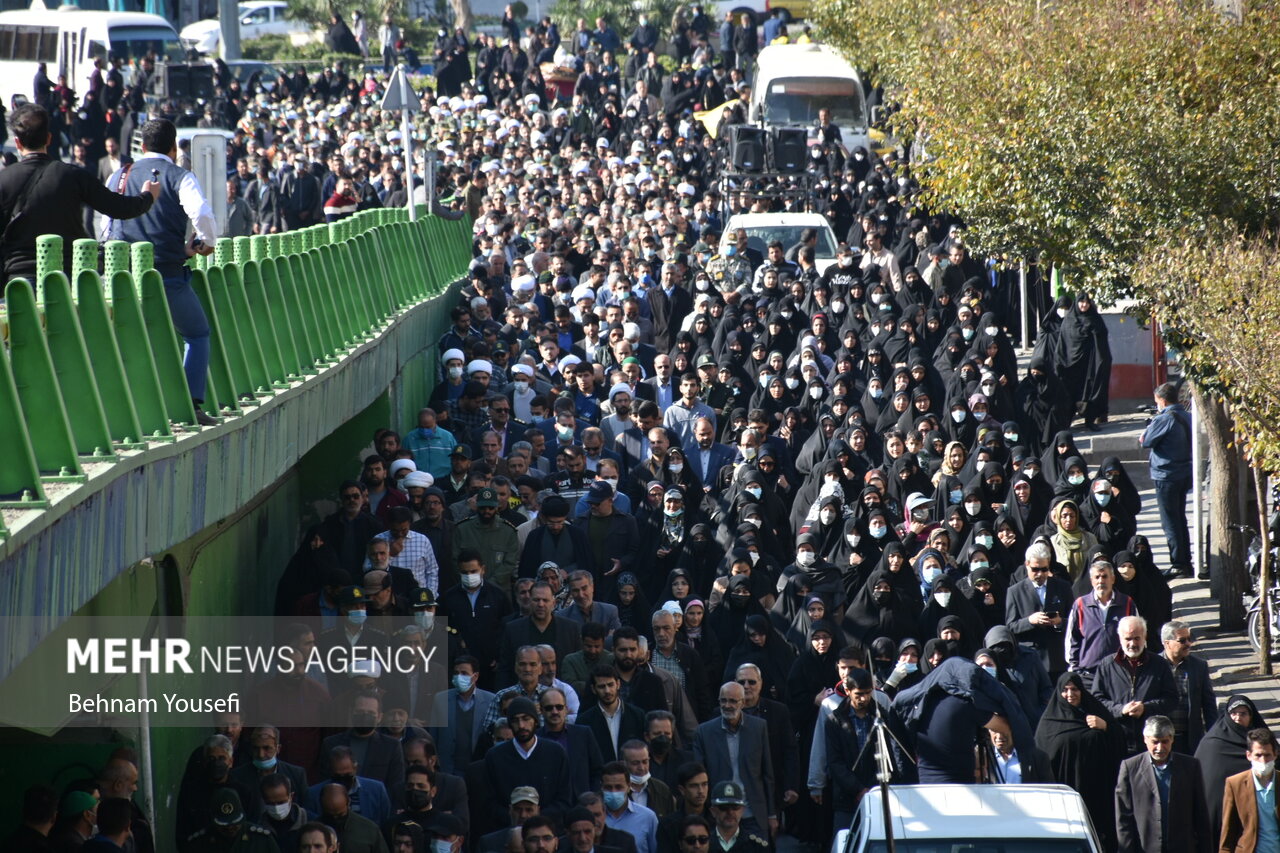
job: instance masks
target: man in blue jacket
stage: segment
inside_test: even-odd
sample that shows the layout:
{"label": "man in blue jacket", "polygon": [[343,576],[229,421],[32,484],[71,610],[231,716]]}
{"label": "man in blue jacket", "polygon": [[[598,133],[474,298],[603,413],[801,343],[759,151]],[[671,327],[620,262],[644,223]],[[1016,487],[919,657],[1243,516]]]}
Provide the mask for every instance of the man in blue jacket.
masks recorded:
{"label": "man in blue jacket", "polygon": [[1151,477],[1153,481],[1163,530],[1170,548],[1170,565],[1165,577],[1190,577],[1192,573],[1192,558],[1186,514],[1186,498],[1192,484],[1192,437],[1189,413],[1178,403],[1177,385],[1167,382],[1156,388],[1153,397],[1159,413],[1148,424],[1140,439],[1140,445],[1148,449]]}

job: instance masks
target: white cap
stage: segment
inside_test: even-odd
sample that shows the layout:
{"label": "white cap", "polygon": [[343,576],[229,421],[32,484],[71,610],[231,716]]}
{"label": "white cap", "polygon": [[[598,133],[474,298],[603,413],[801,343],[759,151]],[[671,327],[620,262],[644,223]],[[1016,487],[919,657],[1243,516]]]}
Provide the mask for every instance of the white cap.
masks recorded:
{"label": "white cap", "polygon": [[615,396],[619,393],[623,393],[632,394],[632,390],[628,384],[624,382],[619,382],[610,388],[608,395],[608,399],[612,402]]}
{"label": "white cap", "polygon": [[571,295],[572,301],[576,302],[582,299],[595,299],[595,292],[590,285],[583,283],[574,288]]}
{"label": "white cap", "polygon": [[461,349],[456,348],[452,348],[445,351],[442,358],[445,363],[451,360],[465,361],[465,355]]}
{"label": "white cap", "polygon": [[536,277],[530,274],[515,277],[512,281],[512,285],[513,291],[533,291],[536,287]]}
{"label": "white cap", "polygon": [[562,358],[558,364],[558,369],[562,374],[570,367],[581,363],[582,361],[579,357],[570,354]]}
{"label": "white cap", "polygon": [[511,366],[510,372],[514,374],[520,374],[530,379],[534,377],[535,370],[529,365],[522,363],[518,363]]}
{"label": "white cap", "polygon": [[467,374],[484,373],[493,374],[493,367],[490,361],[482,359],[475,359],[468,364],[466,370]]}

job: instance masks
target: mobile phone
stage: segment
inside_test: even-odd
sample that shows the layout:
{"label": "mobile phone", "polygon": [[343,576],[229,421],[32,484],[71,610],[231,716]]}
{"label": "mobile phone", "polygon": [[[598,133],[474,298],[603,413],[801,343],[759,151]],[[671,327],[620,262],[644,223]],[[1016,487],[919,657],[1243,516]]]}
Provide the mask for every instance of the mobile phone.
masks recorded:
{"label": "mobile phone", "polygon": [[158,181],[160,173],[158,169],[152,169],[152,179]]}
{"label": "mobile phone", "polygon": [[1051,619],[1058,618],[1060,614],[1058,611],[1045,611],[1045,616]]}

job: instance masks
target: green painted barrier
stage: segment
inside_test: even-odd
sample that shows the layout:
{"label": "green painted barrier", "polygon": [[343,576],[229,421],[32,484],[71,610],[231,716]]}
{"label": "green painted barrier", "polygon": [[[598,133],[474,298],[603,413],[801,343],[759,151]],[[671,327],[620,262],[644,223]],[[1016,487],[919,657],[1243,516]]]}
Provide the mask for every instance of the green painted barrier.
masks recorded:
{"label": "green painted barrier", "polygon": [[77,277],[77,307],[82,331],[88,351],[92,353],[91,365],[113,442],[122,449],[138,449],[145,446],[142,442],[143,434],[129,381],[126,375],[120,348],[115,337],[101,279],[95,270],[84,270]]}
{"label": "green painted barrier", "polygon": [[[174,424],[195,424],[195,413],[183,369],[183,345],[174,328],[151,244],[111,241],[102,246],[102,275],[97,272],[99,247],[94,240],[78,240],[72,247],[71,276],[65,274],[61,238],[49,235],[38,240],[36,285],[17,278],[5,287],[9,348],[0,348],[0,496],[0,506],[39,510],[48,504],[43,483],[84,480],[81,460],[116,461],[116,450],[144,450],[148,441],[175,441]],[[342,221],[281,234],[217,240],[212,256],[193,258],[191,283],[210,321],[209,403],[224,415],[234,415],[291,383],[324,370],[379,333],[404,310],[434,296],[465,274],[470,257],[470,222],[446,220],[424,214],[411,223],[403,209],[363,211]]]}
{"label": "green painted barrier", "polygon": [[14,279],[7,285],[5,293],[10,327],[10,349],[13,361],[13,378],[41,477],[51,481],[66,480],[82,474],[69,420],[58,386],[54,366],[42,325],[34,290],[25,279]]}
{"label": "green painted barrier", "polygon": [[[46,327],[45,334],[56,376],[56,382],[69,422],[77,453],[101,462],[115,459],[103,404],[79,321],[69,281],[60,271],[45,276],[43,284]],[[96,264],[96,248],[93,257]]]}

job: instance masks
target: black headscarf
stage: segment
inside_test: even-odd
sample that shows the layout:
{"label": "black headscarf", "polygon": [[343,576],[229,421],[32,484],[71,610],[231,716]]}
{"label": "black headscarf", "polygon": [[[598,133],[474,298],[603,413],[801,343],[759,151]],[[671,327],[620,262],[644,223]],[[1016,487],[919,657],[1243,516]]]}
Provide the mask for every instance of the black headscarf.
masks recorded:
{"label": "black headscarf", "polygon": [[[903,597],[903,593],[896,583],[892,574],[881,569],[871,573],[863,587],[857,593],[847,609],[844,628],[867,647],[878,637],[887,636],[898,642],[914,633],[915,621],[913,611]],[[881,604],[873,599],[874,588],[882,579],[892,587],[888,601]]]}
{"label": "black headscarf", "polygon": [[[1241,694],[1235,694],[1228,698],[1219,717],[1205,734],[1195,752],[1195,757],[1200,763],[1206,795],[1211,803],[1222,803],[1226,778],[1250,768],[1250,762],[1244,757],[1247,750],[1247,732],[1254,728],[1267,728],[1266,724],[1253,701]],[[1232,720],[1228,711],[1238,704],[1245,704],[1252,712],[1252,725],[1242,726]],[[1217,838],[1221,827],[1221,809],[1210,809],[1211,825]]]}
{"label": "black headscarf", "polygon": [[[1035,744],[1047,757],[1055,780],[1072,788],[1082,795],[1095,827],[1103,834],[1104,841],[1111,838],[1115,824],[1114,809],[1114,795],[1120,762],[1124,756],[1123,735],[1120,725],[1100,701],[1086,690],[1079,673],[1067,672],[1059,678],[1047,707],[1037,726]],[[1081,703],[1077,708],[1062,698],[1062,691],[1069,682],[1081,691]],[[1106,730],[1090,728],[1086,721],[1090,715],[1106,721]]]}
{"label": "black headscarf", "polygon": [[[766,615],[757,613],[745,617],[742,635],[727,656],[723,677],[726,682],[734,679],[739,666],[750,663],[758,667],[762,675],[761,696],[778,700],[784,699],[788,673],[796,656],[795,652],[772,627]],[[765,638],[764,645],[758,645],[749,638],[750,633],[762,634]]]}

